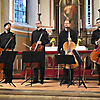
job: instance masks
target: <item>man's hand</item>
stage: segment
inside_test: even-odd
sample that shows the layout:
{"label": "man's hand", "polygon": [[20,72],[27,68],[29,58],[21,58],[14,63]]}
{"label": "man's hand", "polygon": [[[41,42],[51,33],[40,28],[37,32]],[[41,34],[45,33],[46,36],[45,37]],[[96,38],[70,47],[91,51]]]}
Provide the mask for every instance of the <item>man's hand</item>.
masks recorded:
{"label": "man's hand", "polygon": [[13,51],[11,49],[8,51]]}
{"label": "man's hand", "polygon": [[42,44],[42,42],[41,41],[37,41],[37,44]]}
{"label": "man's hand", "polygon": [[95,41],[96,46],[98,43],[98,41]]}
{"label": "man's hand", "polygon": [[28,49],[32,50],[32,46]]}
{"label": "man's hand", "polygon": [[68,38],[68,41],[71,41],[71,38]]}

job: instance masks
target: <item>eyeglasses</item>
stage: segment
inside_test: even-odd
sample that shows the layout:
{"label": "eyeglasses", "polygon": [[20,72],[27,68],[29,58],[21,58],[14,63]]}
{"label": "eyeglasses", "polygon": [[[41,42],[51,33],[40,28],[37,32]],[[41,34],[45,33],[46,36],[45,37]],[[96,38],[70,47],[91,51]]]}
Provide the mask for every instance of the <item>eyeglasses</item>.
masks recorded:
{"label": "eyeglasses", "polygon": [[100,22],[98,22],[95,24],[100,24]]}
{"label": "eyeglasses", "polygon": [[66,24],[71,24],[69,23],[63,23]]}
{"label": "eyeglasses", "polygon": [[36,25],[39,24],[41,23],[36,23]]}

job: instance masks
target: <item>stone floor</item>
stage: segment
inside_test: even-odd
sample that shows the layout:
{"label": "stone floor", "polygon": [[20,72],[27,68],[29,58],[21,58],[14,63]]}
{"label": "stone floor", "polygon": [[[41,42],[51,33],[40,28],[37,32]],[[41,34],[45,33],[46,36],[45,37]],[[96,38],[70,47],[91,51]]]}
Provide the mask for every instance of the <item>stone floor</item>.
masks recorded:
{"label": "stone floor", "polygon": [[14,83],[16,87],[15,87],[12,85],[1,83],[0,84],[0,100],[20,100],[18,99],[25,100],[48,100],[46,99],[51,100],[100,100],[100,86],[96,85],[98,84],[98,81],[94,80],[87,80],[85,83],[85,84],[87,88],[87,89],[85,88],[83,84],[82,83],[80,87],[79,85],[79,81],[74,81],[77,83],[74,87],[74,85],[69,85],[71,86],[67,87],[68,86],[67,84],[60,86],[60,81],[58,80],[44,80],[44,84],[43,85],[39,83],[35,84],[32,84],[32,87],[31,85],[27,86],[25,86],[31,83],[29,83],[30,81],[27,82],[22,85],[20,84],[25,80],[19,79],[13,79],[13,83]]}

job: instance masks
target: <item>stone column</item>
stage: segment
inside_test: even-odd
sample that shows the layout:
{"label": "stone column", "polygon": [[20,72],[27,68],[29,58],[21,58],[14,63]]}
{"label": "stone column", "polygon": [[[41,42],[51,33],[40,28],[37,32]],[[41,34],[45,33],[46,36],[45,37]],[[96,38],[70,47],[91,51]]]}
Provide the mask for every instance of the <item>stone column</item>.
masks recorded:
{"label": "stone column", "polygon": [[79,31],[78,36],[82,35],[80,33],[80,0],[78,0],[78,33]]}

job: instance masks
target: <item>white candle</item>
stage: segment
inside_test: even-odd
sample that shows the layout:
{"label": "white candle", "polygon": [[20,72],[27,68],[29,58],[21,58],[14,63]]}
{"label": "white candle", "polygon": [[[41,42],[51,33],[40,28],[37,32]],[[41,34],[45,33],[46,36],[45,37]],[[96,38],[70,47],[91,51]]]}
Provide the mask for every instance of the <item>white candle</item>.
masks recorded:
{"label": "white candle", "polygon": [[39,6],[39,12],[37,13],[40,13],[40,3]]}

